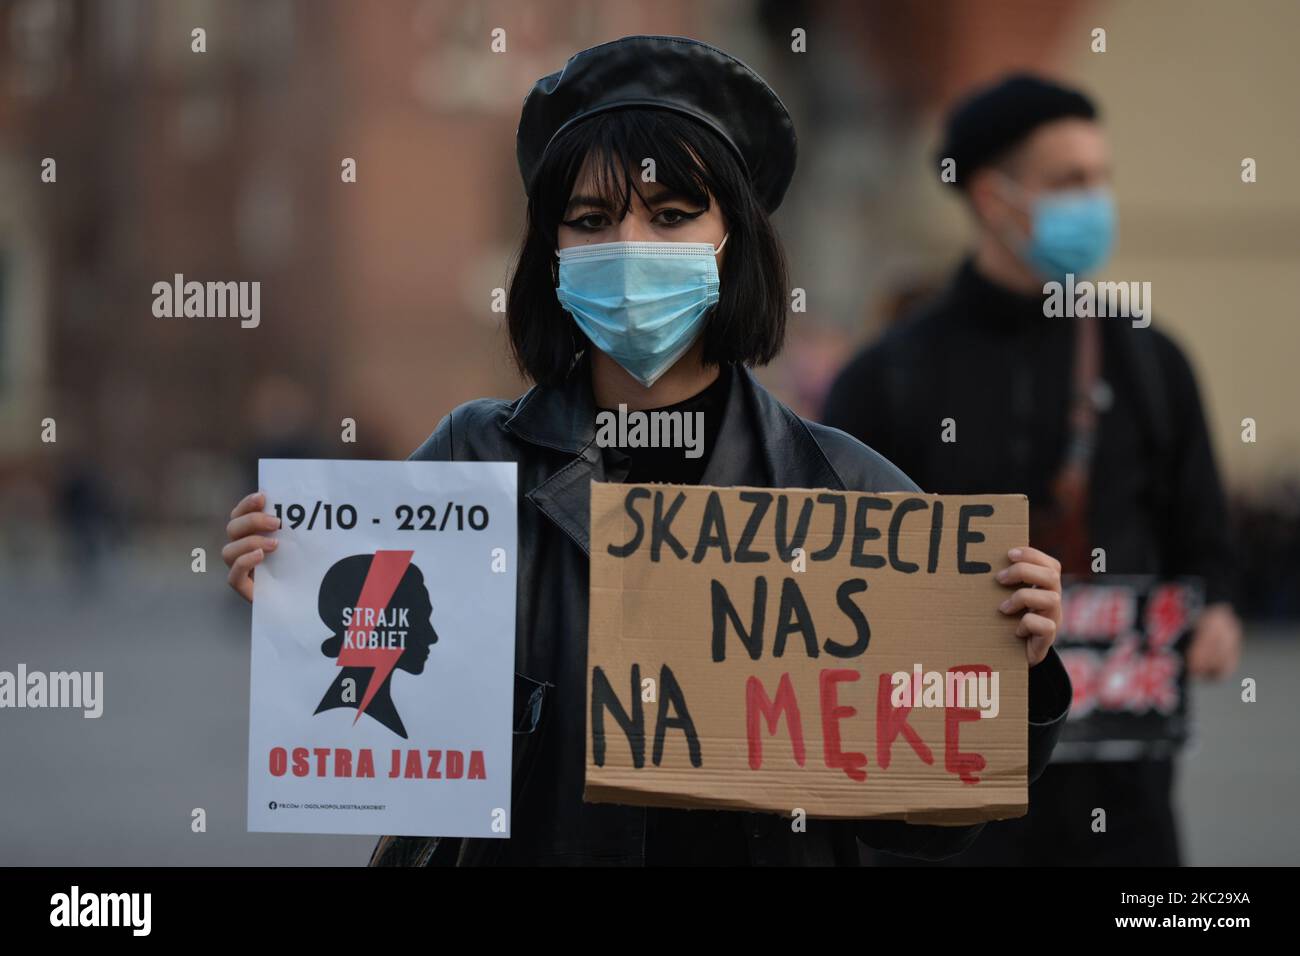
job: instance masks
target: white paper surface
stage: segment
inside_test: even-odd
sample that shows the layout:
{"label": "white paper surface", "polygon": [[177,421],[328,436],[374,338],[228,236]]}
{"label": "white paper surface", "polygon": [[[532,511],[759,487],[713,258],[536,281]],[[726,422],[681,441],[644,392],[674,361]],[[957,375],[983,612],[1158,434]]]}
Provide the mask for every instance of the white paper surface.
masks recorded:
{"label": "white paper surface", "polygon": [[282,517],[278,546],[255,571],[251,658],[248,827],[249,831],[509,837],[517,543],[515,463],[297,460],[261,460],[258,486],[267,493],[266,512]]}

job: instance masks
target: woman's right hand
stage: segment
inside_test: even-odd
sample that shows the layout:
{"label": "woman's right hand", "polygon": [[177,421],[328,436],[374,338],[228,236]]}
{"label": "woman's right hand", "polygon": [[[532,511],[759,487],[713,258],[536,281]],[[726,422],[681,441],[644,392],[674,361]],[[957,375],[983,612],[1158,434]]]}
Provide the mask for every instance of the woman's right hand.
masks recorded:
{"label": "woman's right hand", "polygon": [[272,535],[280,526],[280,519],[262,511],[265,505],[265,494],[259,491],[248,495],[238,503],[232,512],[227,531],[229,542],[222,550],[222,558],[230,569],[227,583],[251,604],[253,598],[253,569],[261,563],[267,553],[274,551],[278,543]]}

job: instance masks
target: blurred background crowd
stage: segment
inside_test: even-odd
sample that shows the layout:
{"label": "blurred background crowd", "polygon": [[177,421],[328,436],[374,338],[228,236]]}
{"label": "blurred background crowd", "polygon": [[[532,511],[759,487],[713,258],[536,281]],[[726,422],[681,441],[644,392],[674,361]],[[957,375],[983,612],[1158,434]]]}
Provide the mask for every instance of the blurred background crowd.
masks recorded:
{"label": "blurred background crowd", "polygon": [[[856,347],[902,317],[950,272],[970,233],[961,207],[940,184],[932,153],[942,112],[970,88],[1019,67],[1065,78],[1096,97],[1115,152],[1120,243],[1109,273],[1151,281],[1157,324],[1183,346],[1197,371],[1239,541],[1248,647],[1242,673],[1269,672],[1276,718],[1243,754],[1227,687],[1202,703],[1202,759],[1188,762],[1183,790],[1191,863],[1298,862],[1300,843],[1289,809],[1300,790],[1289,732],[1300,713],[1300,392],[1294,367],[1300,352],[1300,179],[1297,175],[1300,6],[1288,0],[707,0],[513,2],[509,0],[0,0],[0,594],[5,598],[1,664],[107,670],[107,714],[94,729],[32,713],[0,717],[0,761],[37,770],[0,785],[0,862],[362,862],[371,840],[256,837],[242,832],[248,612],[226,591],[218,556],[226,512],[255,483],[258,456],[405,458],[453,405],[483,395],[514,397],[524,386],[511,365],[493,291],[505,285],[525,206],[513,145],[520,103],[534,80],[594,43],[631,33],[689,34],[747,61],[782,94],[800,136],[799,172],[776,220],[808,311],[794,316],[785,353],[758,376],[795,410],[816,418],[831,380]],[[244,330],[236,319],[156,319],[151,286],[181,273],[187,279],[261,281],[261,325]],[[187,814],[159,836],[159,808],[207,800],[228,810],[224,845],[191,843]],[[229,695],[219,712],[184,687],[200,673]],[[158,800],[141,806],[116,772],[149,781]],[[182,763],[184,781],[143,750],[151,740]],[[184,748],[158,727],[159,705],[175,710]],[[136,704],[114,710],[114,670]],[[193,574],[191,548],[207,549],[208,574]],[[1258,182],[1241,182],[1242,158],[1257,160]],[[355,419],[357,443],[340,442],[342,419]],[[206,30],[206,53],[191,52],[193,28]],[[340,180],[343,159],[356,159],[356,183]],[[1245,417],[1257,421],[1258,441],[1240,440]],[[44,158],[57,160],[56,182],[41,181]],[[57,442],[42,442],[43,419],[57,422]],[[806,52],[791,51],[793,29],[806,30]],[[1106,29],[1106,52],[1092,52],[1095,28]],[[489,49],[496,28],[505,29],[505,52]]]}

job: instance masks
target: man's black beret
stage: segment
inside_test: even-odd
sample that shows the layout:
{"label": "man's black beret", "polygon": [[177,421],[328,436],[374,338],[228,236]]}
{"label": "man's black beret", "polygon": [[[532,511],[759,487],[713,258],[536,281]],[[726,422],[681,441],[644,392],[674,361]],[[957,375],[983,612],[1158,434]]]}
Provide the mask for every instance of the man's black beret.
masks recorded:
{"label": "man's black beret", "polygon": [[1074,117],[1092,120],[1099,115],[1093,102],[1082,93],[1030,74],[1014,74],[992,85],[979,89],[958,103],[948,115],[944,141],[937,158],[941,162],[949,157],[956,161],[956,187],[964,189],[973,173],[1010,150],[1041,125],[1058,119]]}
{"label": "man's black beret", "polygon": [[796,162],[796,139],[793,124],[781,100],[762,78],[741,61],[709,45],[689,38],[665,36],[629,36],[581,51],[570,58],[562,69],[539,79],[525,98],[517,134],[517,159],[526,189],[530,189],[547,149],[559,134],[582,120],[604,111],[629,107],[648,107],[673,111],[695,119],[716,133],[733,150],[751,181],[758,198],[769,213],[777,209],[791,180]]}

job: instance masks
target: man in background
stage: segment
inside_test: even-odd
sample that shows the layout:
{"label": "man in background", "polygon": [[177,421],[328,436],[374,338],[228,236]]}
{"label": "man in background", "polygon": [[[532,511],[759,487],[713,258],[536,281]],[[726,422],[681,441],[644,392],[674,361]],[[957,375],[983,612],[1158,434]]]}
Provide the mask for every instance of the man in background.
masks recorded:
{"label": "man in background", "polygon": [[[853,358],[831,387],[823,420],[855,436],[893,461],[929,493],[1025,493],[1030,501],[1031,543],[1062,560],[1064,574],[1089,575],[1100,552],[1108,574],[1196,575],[1206,584],[1206,606],[1196,623],[1186,660],[1189,674],[1223,678],[1237,667],[1241,630],[1232,606],[1232,564],[1224,500],[1193,371],[1179,348],[1146,317],[1067,318],[1046,308],[1046,283],[1085,280],[1107,260],[1115,232],[1109,148],[1092,102],[1081,93],[1033,76],[1017,75],[975,93],[950,113],[939,161],[976,223],[976,247],[941,294]],[[1173,759],[1053,764],[1031,788],[1028,816],[991,824],[956,864],[1178,865],[1180,853],[1172,805]],[[1091,828],[1096,807],[1108,814],[1105,833]],[[989,382],[1015,381],[1011,398]]]}

